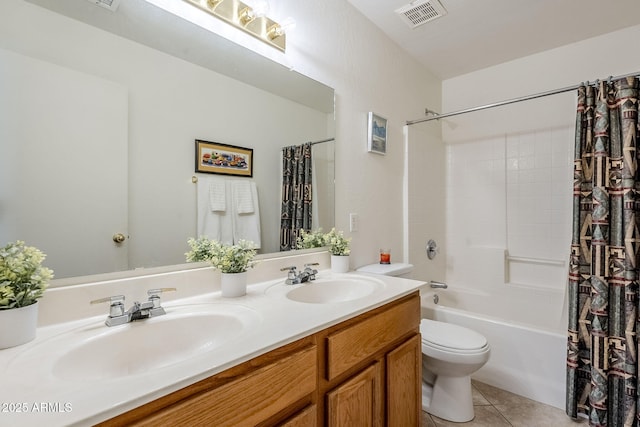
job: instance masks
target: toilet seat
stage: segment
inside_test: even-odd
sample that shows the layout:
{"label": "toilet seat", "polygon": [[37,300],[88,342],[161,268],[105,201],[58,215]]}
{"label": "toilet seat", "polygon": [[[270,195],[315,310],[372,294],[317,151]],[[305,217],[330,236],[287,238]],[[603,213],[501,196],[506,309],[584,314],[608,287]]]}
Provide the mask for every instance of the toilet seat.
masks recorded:
{"label": "toilet seat", "polygon": [[422,337],[422,344],[444,351],[466,354],[472,354],[485,351],[488,346],[488,342],[484,336],[474,331],[461,326],[427,319],[421,319],[420,330]]}

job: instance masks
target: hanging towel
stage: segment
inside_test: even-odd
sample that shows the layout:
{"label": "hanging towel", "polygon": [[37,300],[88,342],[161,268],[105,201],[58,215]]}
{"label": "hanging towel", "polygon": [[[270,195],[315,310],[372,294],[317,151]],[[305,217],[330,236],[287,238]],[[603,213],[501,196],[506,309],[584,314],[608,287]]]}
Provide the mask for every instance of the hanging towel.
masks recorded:
{"label": "hanging towel", "polygon": [[214,179],[216,180],[209,182],[209,204],[211,212],[226,212],[226,199],[225,180]]}
{"label": "hanging towel", "polygon": [[201,176],[198,180],[197,185],[197,237],[204,236],[228,244],[233,244],[233,216],[231,212],[219,211],[212,211],[210,194],[211,184],[217,180],[223,183],[225,196],[225,206],[231,206],[230,191],[230,182],[218,178]]}
{"label": "hanging towel", "polygon": [[237,197],[235,193],[239,188],[242,192],[246,191],[245,185],[249,187],[253,209],[252,213],[240,213],[238,209],[238,203],[233,203],[233,239],[236,244],[240,240],[252,241],[259,249],[261,246],[261,230],[260,223],[259,204],[257,188],[255,183],[248,181],[244,182],[238,181],[234,181],[234,186],[231,188],[234,193],[234,197]]}
{"label": "hanging towel", "polygon": [[252,183],[255,188],[255,183],[247,181],[233,181],[233,196],[235,200],[236,206],[236,212],[239,214],[250,214],[255,212],[252,191]]}

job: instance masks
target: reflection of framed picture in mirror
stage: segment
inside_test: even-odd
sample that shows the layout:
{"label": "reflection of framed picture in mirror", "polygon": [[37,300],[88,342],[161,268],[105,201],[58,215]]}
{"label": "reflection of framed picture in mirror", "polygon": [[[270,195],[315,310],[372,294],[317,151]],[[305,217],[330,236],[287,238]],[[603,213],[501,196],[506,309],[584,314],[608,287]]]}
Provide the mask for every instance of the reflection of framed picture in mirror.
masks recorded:
{"label": "reflection of framed picture in mirror", "polygon": [[195,150],[195,172],[199,172],[230,175],[253,177],[253,149],[219,143],[200,140],[195,140],[196,145]]}
{"label": "reflection of framed picture in mirror", "polygon": [[387,119],[384,118],[372,112],[368,112],[368,151],[373,153],[382,154],[382,155],[386,154],[387,136]]}

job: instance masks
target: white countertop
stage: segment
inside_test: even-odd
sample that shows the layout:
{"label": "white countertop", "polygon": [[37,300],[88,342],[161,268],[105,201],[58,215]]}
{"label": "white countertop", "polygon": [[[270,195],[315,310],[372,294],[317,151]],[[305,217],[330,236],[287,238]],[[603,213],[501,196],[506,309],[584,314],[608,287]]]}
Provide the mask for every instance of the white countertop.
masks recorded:
{"label": "white countertop", "polygon": [[[317,276],[323,280],[329,278],[368,276],[384,282],[384,286],[372,294],[352,301],[323,304],[294,302],[284,297],[284,291],[307,284],[289,286],[284,290],[274,286],[283,286],[283,279],[249,285],[245,296],[236,298],[224,298],[217,292],[171,301],[163,304],[168,315],[189,305],[200,304],[240,305],[252,313],[254,321],[251,328],[220,348],[206,352],[177,363],[150,371],[114,378],[89,378],[60,379],[53,374],[53,361],[57,354],[68,350],[57,343],[60,336],[69,331],[102,328],[109,329],[103,324],[107,314],[98,316],[40,327],[35,340],[24,345],[0,351],[0,364],[2,383],[0,390],[0,426],[51,426],[90,425],[106,420],[274,349],[385,304],[420,289],[424,282],[400,278],[359,273],[336,274],[324,269]],[[132,350],[123,346],[123,353]],[[137,323],[153,321],[149,319]]]}

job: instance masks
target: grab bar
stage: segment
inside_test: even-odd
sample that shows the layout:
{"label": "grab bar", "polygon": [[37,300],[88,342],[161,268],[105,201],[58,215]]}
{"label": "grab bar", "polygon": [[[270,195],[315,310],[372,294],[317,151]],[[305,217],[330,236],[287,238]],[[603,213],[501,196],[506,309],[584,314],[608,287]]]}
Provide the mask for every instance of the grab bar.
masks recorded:
{"label": "grab bar", "polygon": [[507,254],[506,257],[507,261],[525,263],[546,265],[561,266],[565,266],[565,261],[561,260],[551,259],[536,258],[530,257],[524,257],[512,256]]}
{"label": "grab bar", "polygon": [[444,289],[448,288],[448,285],[446,283],[435,281],[430,281],[430,287],[433,288],[440,288]]}

